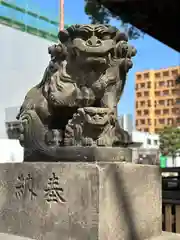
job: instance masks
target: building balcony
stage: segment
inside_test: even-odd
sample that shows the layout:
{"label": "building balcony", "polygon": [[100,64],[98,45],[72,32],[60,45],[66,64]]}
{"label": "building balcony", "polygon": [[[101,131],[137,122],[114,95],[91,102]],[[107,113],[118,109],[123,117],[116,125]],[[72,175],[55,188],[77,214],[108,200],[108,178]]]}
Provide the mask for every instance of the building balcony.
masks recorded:
{"label": "building balcony", "polygon": [[146,105],[142,105],[144,106],[136,106],[136,111],[141,110],[146,110],[147,108],[147,110],[153,106]]}
{"label": "building balcony", "polygon": [[168,99],[166,100],[171,99],[176,99],[177,97],[178,96],[173,94],[170,94],[166,95],[155,95],[155,99],[161,100],[165,100]]}
{"label": "building balcony", "polygon": [[151,96],[143,96],[137,97],[136,95],[136,101],[139,101],[137,102],[145,100],[150,100],[151,98]]}
{"label": "building balcony", "polygon": [[174,85],[170,85],[168,86],[155,86],[155,91],[165,91],[163,90],[167,91],[165,90],[172,90],[170,91],[175,90],[176,90],[175,86]]}

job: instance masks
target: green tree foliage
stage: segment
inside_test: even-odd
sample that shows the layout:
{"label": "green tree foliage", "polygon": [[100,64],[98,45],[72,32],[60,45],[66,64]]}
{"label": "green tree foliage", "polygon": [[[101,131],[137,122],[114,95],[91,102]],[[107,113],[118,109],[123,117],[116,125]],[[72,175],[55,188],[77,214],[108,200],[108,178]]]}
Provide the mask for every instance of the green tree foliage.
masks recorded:
{"label": "green tree foliage", "polygon": [[109,20],[113,19],[113,18],[120,21],[121,23],[121,27],[123,27],[123,29],[127,34],[130,40],[131,39],[136,39],[143,35],[143,33],[133,26],[129,25],[125,15],[120,17],[113,14],[106,8],[101,4],[100,4],[98,0],[85,0],[85,13],[89,16],[89,20],[90,18],[92,24],[100,23],[101,24],[107,24],[111,21]]}
{"label": "green tree foliage", "polygon": [[160,150],[163,155],[168,155],[175,156],[175,154],[180,148],[180,128],[174,127],[166,127],[161,131],[160,136]]}

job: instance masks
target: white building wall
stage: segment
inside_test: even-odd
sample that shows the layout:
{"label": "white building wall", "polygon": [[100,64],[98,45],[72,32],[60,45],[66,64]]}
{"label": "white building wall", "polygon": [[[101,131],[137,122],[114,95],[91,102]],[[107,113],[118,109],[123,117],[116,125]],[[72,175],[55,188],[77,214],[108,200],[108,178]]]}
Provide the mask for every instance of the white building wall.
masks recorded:
{"label": "white building wall", "polygon": [[131,114],[123,114],[125,115],[120,115],[119,119],[119,123],[122,128],[131,134],[133,129],[133,118]]}
{"label": "white building wall", "polygon": [[22,104],[24,97],[28,90],[38,83],[41,79],[44,71],[49,61],[48,48],[53,43],[41,38],[20,31],[0,24],[0,51],[1,55],[0,72],[0,132],[0,138],[7,138],[5,127],[5,108],[16,106],[20,106]]}
{"label": "white building wall", "polygon": [[18,140],[6,139],[0,139],[0,163],[15,162],[23,162],[24,156],[24,149],[20,144]]}
{"label": "white building wall", "polygon": [[159,147],[159,135],[157,134],[151,134],[147,132],[133,131],[132,134],[132,140],[135,142],[142,142],[142,146],[139,148],[150,149],[158,149]]}

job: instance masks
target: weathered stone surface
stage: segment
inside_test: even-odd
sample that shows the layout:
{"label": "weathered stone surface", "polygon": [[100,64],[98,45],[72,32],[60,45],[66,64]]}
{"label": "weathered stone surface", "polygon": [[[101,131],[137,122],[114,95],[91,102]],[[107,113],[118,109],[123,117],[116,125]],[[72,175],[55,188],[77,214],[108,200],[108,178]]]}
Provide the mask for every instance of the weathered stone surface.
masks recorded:
{"label": "weathered stone surface", "polygon": [[0,233],[0,240],[34,240],[29,238],[23,237],[22,237],[14,235],[8,234]]}
{"label": "weathered stone surface", "polygon": [[158,167],[126,163],[121,163],[117,164],[101,164],[100,177],[100,184],[101,188],[100,193],[100,200],[99,212],[100,210],[99,220],[100,234],[99,239],[106,240],[110,239],[137,240],[143,240],[148,237],[160,235],[162,226],[161,211],[161,186],[160,175]]}
{"label": "weathered stone surface", "polygon": [[178,234],[167,232],[163,232],[160,236],[156,237],[154,237],[146,240],[180,240],[180,235]]}
{"label": "weathered stone surface", "polygon": [[[161,234],[161,189],[159,169],[153,166],[146,166],[127,163],[23,163],[15,164],[2,164],[0,170],[0,232],[22,236],[38,240],[67,240],[71,239],[76,240],[107,240],[111,239],[116,240],[130,240],[135,239],[142,240]],[[54,182],[54,186],[48,182],[57,176],[59,178]],[[56,187],[54,192],[50,191],[52,187]],[[59,184],[55,185],[57,180],[59,180]],[[57,189],[59,194],[55,194]]]}
{"label": "weathered stone surface", "polygon": [[116,28],[106,24],[97,24],[81,25],[75,24],[58,33],[59,43],[49,48],[49,52],[51,59],[39,84],[33,87],[26,95],[17,117],[19,121],[19,136],[21,144],[27,149],[38,152],[43,152],[46,156],[64,146],[73,146],[124,147],[128,147],[132,142],[130,135],[123,129],[119,125],[117,114],[117,105],[124,89],[126,83],[128,71],[133,67],[132,59],[136,54],[136,49],[128,43],[128,37]]}
{"label": "weathered stone surface", "polygon": [[[40,240],[66,240],[70,239],[87,240],[93,240],[97,239],[98,233],[98,191],[99,185],[98,174],[98,170],[95,165],[81,164],[27,164],[23,163],[21,164],[2,164],[0,171],[0,232],[13,234]],[[18,179],[18,177],[23,177],[26,179]],[[56,176],[60,179],[55,179]]]}
{"label": "weathered stone surface", "polygon": [[61,161],[62,162],[93,162],[131,162],[132,160],[132,150],[127,148],[113,147],[105,147],[107,148],[101,147],[62,147],[64,148],[56,149],[53,154],[49,154],[48,156],[47,151],[45,154],[41,153],[42,154],[35,152],[34,154],[30,154],[27,152],[25,152],[24,161],[32,162],[50,162],[52,161],[57,162]]}

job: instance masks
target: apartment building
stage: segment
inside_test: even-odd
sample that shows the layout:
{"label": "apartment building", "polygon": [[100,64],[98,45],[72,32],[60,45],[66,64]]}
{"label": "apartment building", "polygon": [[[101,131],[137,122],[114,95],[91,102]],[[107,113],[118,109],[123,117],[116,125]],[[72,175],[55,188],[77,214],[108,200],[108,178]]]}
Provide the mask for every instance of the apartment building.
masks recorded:
{"label": "apartment building", "polygon": [[153,70],[144,71],[136,73],[135,90],[136,88],[136,102],[135,100],[136,105],[135,107],[136,111],[135,115],[136,119],[136,129],[139,131],[154,133],[157,133],[167,125],[180,125],[180,118],[179,107],[176,102],[180,102],[180,95],[177,90],[176,78],[180,72],[180,66],[175,67],[170,67],[165,69]]}

